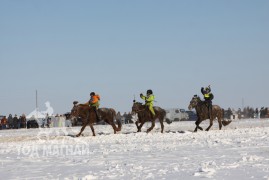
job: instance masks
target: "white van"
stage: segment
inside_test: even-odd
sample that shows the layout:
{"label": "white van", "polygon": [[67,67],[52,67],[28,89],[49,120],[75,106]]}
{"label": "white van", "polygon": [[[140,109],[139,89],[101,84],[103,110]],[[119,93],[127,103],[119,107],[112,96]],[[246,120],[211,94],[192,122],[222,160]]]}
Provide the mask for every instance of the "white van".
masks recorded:
{"label": "white van", "polygon": [[187,120],[189,119],[188,114],[184,109],[176,108],[169,108],[171,109],[166,109],[166,121],[171,121],[169,122],[178,121],[182,121]]}

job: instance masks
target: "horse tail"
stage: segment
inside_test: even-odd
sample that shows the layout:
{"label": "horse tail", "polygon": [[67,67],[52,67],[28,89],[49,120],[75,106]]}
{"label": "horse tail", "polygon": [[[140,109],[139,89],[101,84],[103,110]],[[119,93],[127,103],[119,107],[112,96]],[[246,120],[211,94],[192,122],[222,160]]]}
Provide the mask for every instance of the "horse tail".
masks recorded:
{"label": "horse tail", "polygon": [[113,121],[116,120],[118,126],[116,130],[117,131],[121,131],[122,125],[121,120],[117,120],[116,117],[116,111],[112,108],[110,109],[112,114],[113,120]]}
{"label": "horse tail", "polygon": [[222,125],[226,126],[230,124],[231,122],[231,120],[224,120],[224,109],[220,109],[222,110]]}
{"label": "horse tail", "polygon": [[226,126],[230,124],[232,121],[230,120],[222,120],[222,125]]}
{"label": "horse tail", "polygon": [[166,115],[167,115],[166,110],[162,109],[161,113],[162,113],[164,121],[168,124],[171,124],[172,122],[172,120],[168,119]]}
{"label": "horse tail", "polygon": [[162,112],[163,118],[167,124],[171,124],[172,122],[170,119],[166,118],[167,112],[166,114],[166,110],[162,109]]}

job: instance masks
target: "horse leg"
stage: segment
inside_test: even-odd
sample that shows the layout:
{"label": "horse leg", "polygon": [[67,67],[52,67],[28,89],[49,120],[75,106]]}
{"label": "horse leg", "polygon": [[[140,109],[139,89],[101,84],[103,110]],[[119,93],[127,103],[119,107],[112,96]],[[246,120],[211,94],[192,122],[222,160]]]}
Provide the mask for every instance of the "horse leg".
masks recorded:
{"label": "horse leg", "polygon": [[113,131],[114,129],[114,134],[116,134],[117,130],[117,128],[115,124],[113,123],[112,122]]}
{"label": "horse leg", "polygon": [[138,122],[139,124],[138,119],[135,123],[135,124],[138,130]]}
{"label": "horse leg", "polygon": [[112,125],[114,132],[115,135],[118,129],[112,120],[111,126]]}
{"label": "horse leg", "polygon": [[76,137],[79,137],[84,130],[87,125],[87,123],[84,123],[81,129],[79,134],[76,135]]}
{"label": "horse leg", "polygon": [[206,131],[209,131],[210,127],[211,128],[213,124],[213,119],[210,119],[210,124],[208,128],[207,127]]}
{"label": "horse leg", "polygon": [[93,134],[93,136],[95,136],[95,132],[93,126],[93,124],[91,123],[89,124]]}
{"label": "horse leg", "polygon": [[196,125],[194,132],[197,132],[198,127],[197,123],[198,119],[195,123]]}
{"label": "horse leg", "polygon": [[142,121],[138,127],[138,131],[136,132],[141,132],[141,129],[145,122],[146,121]]}
{"label": "horse leg", "polygon": [[198,125],[201,123],[200,119],[199,119],[194,123],[196,124],[196,128],[195,128],[194,132],[197,132],[197,129],[199,129],[203,131],[203,128]]}
{"label": "horse leg", "polygon": [[122,127],[121,120],[116,120],[117,124],[118,125],[116,125],[113,119],[112,121],[115,127],[116,132],[117,131],[121,131],[121,125]]}
{"label": "horse leg", "polygon": [[222,127],[222,125],[221,118],[218,118],[219,128],[220,131]]}
{"label": "horse leg", "polygon": [[[141,128],[142,126],[141,127],[139,126],[140,120],[138,119],[135,123],[137,128],[137,132],[141,132]],[[139,129],[139,127],[140,127],[140,128]]]}
{"label": "horse leg", "polygon": [[151,126],[147,131],[148,134],[155,126],[155,120],[152,120],[152,125]]}
{"label": "horse leg", "polygon": [[104,119],[105,122],[112,126],[113,130],[114,130],[114,134],[116,134],[117,127],[115,125],[113,121],[109,121],[108,119]]}
{"label": "horse leg", "polygon": [[164,127],[163,120],[165,119],[161,119],[160,121],[161,127],[161,133],[163,133]]}

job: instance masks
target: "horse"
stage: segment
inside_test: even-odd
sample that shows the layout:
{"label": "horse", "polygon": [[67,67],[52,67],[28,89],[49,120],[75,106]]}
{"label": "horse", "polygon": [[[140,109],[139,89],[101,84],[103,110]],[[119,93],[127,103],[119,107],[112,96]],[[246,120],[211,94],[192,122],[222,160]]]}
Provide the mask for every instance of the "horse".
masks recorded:
{"label": "horse", "polygon": [[[79,118],[79,116],[82,120],[82,127],[79,133],[79,134],[76,135],[76,137],[79,137],[84,130],[87,125],[89,124],[90,127],[94,136],[95,136],[95,132],[93,126],[93,124],[97,122],[97,119],[96,114],[93,108],[87,105],[82,104],[78,104],[78,102],[74,100],[73,105],[74,105],[71,111],[71,117],[74,118]],[[116,111],[112,108],[100,108],[98,109],[98,113],[101,117],[101,119],[112,126],[114,131],[114,133],[115,135],[117,131],[121,131],[121,127],[122,127],[121,121],[117,121],[118,127],[115,125],[114,120],[116,116]]]}
{"label": "horse", "polygon": [[[159,119],[161,126],[161,133],[163,133],[164,127],[164,126],[163,122],[166,115],[166,111],[163,109],[159,107],[155,106],[153,107],[155,112],[155,116],[153,117],[152,113],[150,111],[147,106],[146,106],[139,102],[136,102],[134,99],[132,109],[132,114],[136,114],[138,115],[138,119],[135,124],[136,124],[138,131],[136,132],[141,132],[141,129],[145,122],[147,121],[151,121],[152,123],[151,127],[148,130],[147,128],[147,133],[149,133],[155,126],[155,120],[158,119]],[[140,126],[139,124],[140,122]]]}
{"label": "horse", "polygon": [[231,121],[227,121],[223,119],[223,112],[221,107],[217,105],[212,105],[212,109],[210,119],[209,116],[208,107],[206,103],[207,102],[202,101],[199,96],[195,95],[190,102],[188,109],[191,110],[194,108],[195,108],[197,115],[197,119],[195,123],[196,125],[194,132],[197,132],[197,129],[204,130],[199,125],[201,122],[207,119],[211,120],[210,121],[210,124],[206,131],[210,131],[209,130],[213,124],[213,121],[216,117],[218,120],[219,126],[219,130],[221,130],[222,126],[222,125],[226,126],[231,123]]}

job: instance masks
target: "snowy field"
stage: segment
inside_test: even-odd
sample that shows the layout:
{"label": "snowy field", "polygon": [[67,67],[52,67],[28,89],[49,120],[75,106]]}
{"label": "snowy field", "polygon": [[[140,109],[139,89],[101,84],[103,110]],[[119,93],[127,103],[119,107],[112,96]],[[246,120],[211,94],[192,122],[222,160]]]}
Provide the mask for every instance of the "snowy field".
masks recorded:
{"label": "snowy field", "polygon": [[[160,126],[158,123],[152,132],[146,135],[145,131],[151,124],[145,124],[142,133],[136,133],[136,129],[135,125],[123,125],[122,131],[114,136],[111,126],[95,126],[96,137],[92,137],[91,130],[87,127],[82,137],[76,138],[69,136],[78,133],[80,127],[68,128],[34,129],[8,130],[0,131],[0,169],[1,179],[63,179],[67,180],[76,179],[147,179],[229,179],[233,180],[246,179],[269,179],[269,119],[255,119],[251,120],[241,120],[234,121],[219,132],[216,120],[210,132],[200,131],[197,133],[190,132],[195,128],[193,121],[187,122],[175,122],[169,125],[165,123],[165,134],[160,134]],[[201,125],[204,129],[209,125],[209,121],[204,121]]]}

